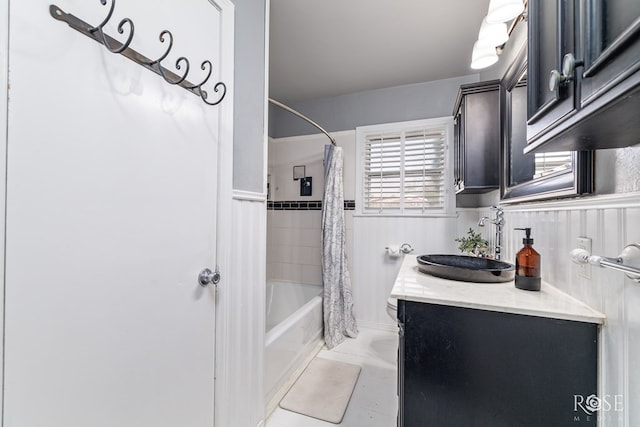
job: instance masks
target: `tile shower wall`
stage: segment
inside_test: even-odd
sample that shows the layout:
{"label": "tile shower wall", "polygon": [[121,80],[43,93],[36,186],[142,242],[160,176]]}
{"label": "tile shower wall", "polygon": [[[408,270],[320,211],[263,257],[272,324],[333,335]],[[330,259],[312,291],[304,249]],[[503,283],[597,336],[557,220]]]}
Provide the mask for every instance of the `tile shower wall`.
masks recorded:
{"label": "tile shower wall", "polygon": [[[542,256],[542,274],[544,280],[605,314],[607,318],[601,335],[600,396],[622,396],[623,410],[600,412],[603,426],[640,426],[640,374],[640,295],[640,284],[634,282],[622,273],[608,269],[591,267],[591,279],[580,277],[576,267],[569,258],[569,252],[576,247],[576,237],[588,237],[592,239],[592,254],[616,257],[627,243],[640,242],[640,192],[614,196],[601,196],[569,202],[543,203],[520,206],[505,206],[505,260],[513,262],[522,242],[521,232],[512,230],[516,227],[531,227],[536,249]],[[479,208],[474,215],[472,210],[465,210],[465,215],[459,219],[459,230],[471,226],[487,211]]]}
{"label": "tile shower wall", "polygon": [[[322,169],[323,145],[327,143],[326,136],[316,135],[270,139],[269,154],[269,170],[271,185],[271,208],[267,214],[267,278],[308,283],[321,284],[320,233],[321,210],[316,210],[315,201],[321,199],[319,189],[323,188]],[[452,216],[443,218],[395,217],[372,217],[354,216],[354,210],[346,210],[347,254],[349,271],[351,275],[355,314],[359,325],[386,330],[396,330],[396,325],[386,313],[386,302],[401,264],[402,256],[414,256],[421,253],[447,253],[454,250],[452,235],[456,233],[456,218]],[[355,131],[332,133],[345,152],[344,171],[344,198],[349,201],[355,199]],[[307,165],[307,174],[313,177],[314,192],[312,197],[299,197],[297,182],[292,180],[292,169],[294,165]],[[408,242],[415,250],[412,254],[391,258],[384,249],[388,245],[400,245]],[[289,204],[288,209],[295,209],[292,204],[306,202],[315,203],[311,210],[285,210],[284,204]]]}
{"label": "tile shower wall", "polygon": [[[321,285],[322,281],[321,264],[321,210],[267,210],[267,280],[280,280]],[[353,255],[352,231],[353,217],[351,211],[345,211],[345,218],[347,238],[347,255],[350,263]]]}
{"label": "tile shower wall", "polygon": [[320,229],[321,211],[280,211],[268,210],[267,215],[267,278],[301,283],[322,284],[320,257]]}
{"label": "tile shower wall", "polygon": [[[321,202],[324,185],[323,170],[324,145],[328,144],[328,139],[322,134],[315,135],[283,138],[269,140],[269,160],[268,164],[270,188],[270,199],[267,214],[267,279],[288,281],[322,285],[321,260]],[[345,206],[345,221],[347,237],[347,256],[350,267],[353,259],[353,213],[352,208],[354,196],[354,132],[338,132],[331,135],[344,150],[344,169],[343,173]],[[295,165],[306,165],[306,175],[313,177],[313,192],[311,197],[299,196],[299,181],[294,181],[292,171]]]}
{"label": "tile shower wall", "polygon": [[[274,139],[269,137],[268,174],[268,179],[270,186],[270,201],[291,201],[300,200],[305,201],[322,199],[324,184],[324,146],[330,143],[327,137],[323,134],[316,134]],[[344,200],[355,200],[355,132],[351,131],[331,133],[338,145],[343,148],[344,158]],[[300,190],[299,181],[293,179],[293,166],[305,166],[306,176],[313,178],[313,191],[311,196],[300,196]]]}

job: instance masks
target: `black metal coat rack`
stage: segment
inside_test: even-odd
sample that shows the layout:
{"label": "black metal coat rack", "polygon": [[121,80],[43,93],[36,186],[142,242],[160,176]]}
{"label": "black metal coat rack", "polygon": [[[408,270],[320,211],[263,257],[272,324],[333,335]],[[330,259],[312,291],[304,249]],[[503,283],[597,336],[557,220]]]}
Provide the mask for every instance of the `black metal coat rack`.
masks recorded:
{"label": "black metal coat rack", "polygon": [[[57,5],[50,5],[50,13],[53,18],[67,23],[70,27],[101,44],[112,53],[120,54],[149,70],[159,75],[169,84],[179,86],[198,96],[208,105],[217,105],[223,100],[226,94],[226,85],[222,82],[217,82],[213,87],[213,91],[220,94],[217,100],[210,102],[207,90],[202,89],[212,75],[213,66],[210,60],[203,61],[200,67],[203,71],[207,71],[207,77],[199,84],[194,84],[186,80],[190,70],[190,64],[188,59],[182,56],[177,59],[175,67],[178,71],[184,67],[184,72],[181,76],[163,67],[161,63],[169,54],[173,47],[173,35],[169,30],[163,30],[159,36],[160,43],[164,43],[167,37],[169,43],[167,49],[158,59],[152,60],[134,50],[129,47],[133,39],[135,28],[133,21],[129,18],[122,19],[117,26],[118,34],[124,34],[125,26],[128,27],[129,33],[127,40],[123,43],[104,33],[103,28],[111,20],[115,7],[115,0],[112,0],[110,8],[106,17],[99,25],[94,27],[73,15],[64,12]],[[107,0],[99,0],[103,6],[107,4]]]}

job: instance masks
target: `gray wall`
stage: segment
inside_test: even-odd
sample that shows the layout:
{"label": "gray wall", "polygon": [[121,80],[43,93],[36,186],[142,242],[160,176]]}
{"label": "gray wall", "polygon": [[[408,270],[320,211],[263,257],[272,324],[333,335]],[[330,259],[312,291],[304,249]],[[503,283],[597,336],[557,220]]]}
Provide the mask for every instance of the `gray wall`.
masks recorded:
{"label": "gray wall", "polygon": [[[289,105],[313,120],[329,132],[352,130],[359,126],[406,121],[419,119],[451,116],[458,90],[461,84],[479,81],[478,73],[466,76],[436,81],[360,92],[334,97],[301,102]],[[294,115],[277,107],[270,106],[269,115],[269,136],[276,138],[320,133],[317,129]]]}
{"label": "gray wall", "polygon": [[235,7],[235,45],[234,140],[233,185],[234,189],[261,193],[265,191],[264,184],[264,141],[265,48],[265,27],[266,5],[265,0],[233,0]]}

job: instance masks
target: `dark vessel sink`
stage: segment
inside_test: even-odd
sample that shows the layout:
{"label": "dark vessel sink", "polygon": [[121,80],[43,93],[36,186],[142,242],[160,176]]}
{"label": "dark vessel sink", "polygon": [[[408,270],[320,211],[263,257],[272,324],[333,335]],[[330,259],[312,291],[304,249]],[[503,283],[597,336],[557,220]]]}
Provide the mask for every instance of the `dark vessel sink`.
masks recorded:
{"label": "dark vessel sink", "polygon": [[488,283],[505,282],[513,280],[515,275],[515,269],[513,265],[505,262],[487,258],[483,258],[461,255],[422,255],[417,257],[419,271],[424,273],[443,278],[462,281]]}

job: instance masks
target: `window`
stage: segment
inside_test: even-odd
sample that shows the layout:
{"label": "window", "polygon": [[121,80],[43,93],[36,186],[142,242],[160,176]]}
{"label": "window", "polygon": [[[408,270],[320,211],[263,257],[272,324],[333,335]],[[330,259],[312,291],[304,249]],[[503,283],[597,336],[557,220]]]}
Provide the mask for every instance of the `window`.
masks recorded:
{"label": "window", "polygon": [[453,126],[451,118],[444,118],[362,127],[356,129],[357,148],[358,154],[357,199],[356,203],[359,213],[365,214],[394,215],[433,215],[449,213],[452,209],[453,200],[450,182],[449,149]]}

